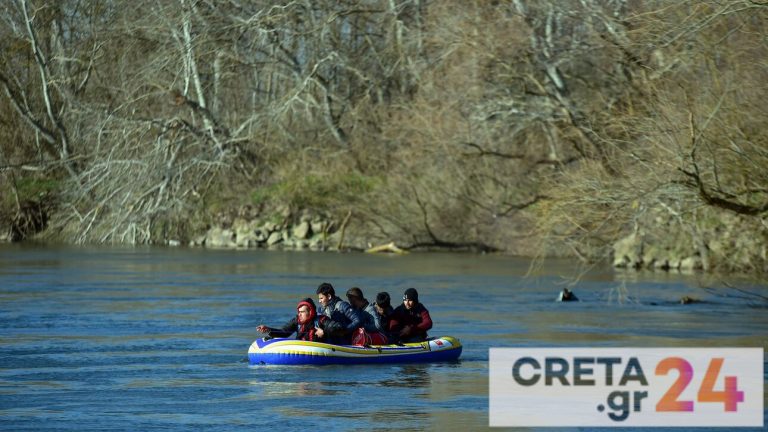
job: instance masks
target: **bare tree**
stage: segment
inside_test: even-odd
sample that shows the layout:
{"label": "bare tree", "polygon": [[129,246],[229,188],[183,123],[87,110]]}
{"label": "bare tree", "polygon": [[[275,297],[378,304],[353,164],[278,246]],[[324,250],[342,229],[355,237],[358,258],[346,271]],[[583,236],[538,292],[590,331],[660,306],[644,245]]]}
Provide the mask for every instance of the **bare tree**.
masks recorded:
{"label": "bare tree", "polygon": [[[690,2],[598,0],[484,2],[397,0],[211,2],[200,0],[172,0],[125,2],[14,0],[0,6],[0,120],[1,180],[15,192],[0,204],[16,213],[37,189],[54,196],[49,232],[80,242],[162,242],[215,222],[215,208],[235,207],[266,190],[270,201],[350,217],[350,230],[408,247],[466,248],[530,253],[537,245],[543,253],[568,253],[591,259],[609,254],[614,241],[630,232],[654,234],[662,243],[664,229],[684,233],[673,241],[691,245],[713,262],[729,252],[708,240],[723,220],[763,235],[768,197],[765,174],[766,142],[761,126],[766,72],[765,4],[748,0]],[[761,264],[758,251],[743,261]]]}
{"label": "bare tree", "polygon": [[[641,8],[627,9],[625,37],[615,37],[609,31],[606,40],[624,52],[632,91],[605,108],[611,119],[602,126],[604,142],[612,147],[609,163],[620,176],[613,175],[605,166],[584,165],[564,173],[567,180],[552,178],[546,189],[553,198],[548,217],[540,218],[545,231],[562,240],[573,240],[574,249],[583,249],[585,256],[609,255],[611,244],[624,233],[634,232],[660,250],[687,249],[673,253],[697,254],[705,267],[734,268],[764,268],[758,246],[753,258],[729,259],[734,250],[720,245],[718,231],[731,230],[728,226],[738,226],[750,237],[765,238],[766,232],[761,222],[766,210],[765,175],[758,167],[765,163],[764,136],[754,125],[765,113],[758,100],[765,97],[762,86],[753,84],[766,75],[765,63],[758,60],[768,47],[755,35],[764,34],[760,22],[765,16],[766,8],[754,2],[703,2],[695,7],[686,4],[650,3]],[[734,219],[723,211],[739,215]],[[560,213],[569,217],[551,217]]]}

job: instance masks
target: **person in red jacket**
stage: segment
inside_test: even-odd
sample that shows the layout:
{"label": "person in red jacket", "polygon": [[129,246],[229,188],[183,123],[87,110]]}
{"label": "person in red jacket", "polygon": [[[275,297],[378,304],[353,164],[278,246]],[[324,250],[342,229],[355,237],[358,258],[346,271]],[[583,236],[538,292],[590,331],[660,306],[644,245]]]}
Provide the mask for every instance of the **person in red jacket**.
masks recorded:
{"label": "person in red jacket", "polygon": [[297,315],[280,328],[274,328],[263,325],[257,326],[257,331],[263,333],[267,333],[269,337],[286,338],[296,332],[296,339],[308,341],[325,341],[329,338],[338,335],[342,330],[340,325],[324,315],[317,315],[315,304],[311,298],[305,298],[297,304]]}
{"label": "person in red jacket", "polygon": [[428,310],[418,301],[418,292],[413,288],[408,288],[405,292],[403,298],[403,304],[397,307],[392,314],[389,323],[389,333],[393,336],[398,339],[400,343],[419,342],[426,340],[428,336],[427,331],[431,329],[433,324]]}

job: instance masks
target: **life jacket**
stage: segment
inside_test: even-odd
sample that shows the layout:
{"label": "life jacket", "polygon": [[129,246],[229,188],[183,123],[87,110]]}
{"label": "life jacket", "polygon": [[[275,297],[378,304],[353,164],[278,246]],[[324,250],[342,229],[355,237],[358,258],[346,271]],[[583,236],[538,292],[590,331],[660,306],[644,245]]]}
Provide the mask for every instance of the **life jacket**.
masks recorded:
{"label": "life jacket", "polygon": [[316,317],[312,320],[303,324],[297,322],[297,339],[302,340],[311,341],[315,341],[319,338],[316,337],[316,329],[326,322],[329,319],[325,316],[321,315]]}

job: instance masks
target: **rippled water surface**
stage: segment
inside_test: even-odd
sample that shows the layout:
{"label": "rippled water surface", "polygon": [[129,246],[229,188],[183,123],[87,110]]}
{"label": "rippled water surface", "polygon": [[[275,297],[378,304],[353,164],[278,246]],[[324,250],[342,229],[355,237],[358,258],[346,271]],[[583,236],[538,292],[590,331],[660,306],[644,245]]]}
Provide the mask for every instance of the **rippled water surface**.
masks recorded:
{"label": "rippled water surface", "polygon": [[[592,268],[571,288],[583,301],[564,305],[553,301],[558,291],[580,273],[575,263],[566,261],[547,262],[528,275],[528,261],[506,257],[447,254],[415,254],[400,256],[298,252],[227,251],[154,248],[138,249],[0,245],[0,430],[253,430],[316,429],[330,430],[391,429],[475,430],[488,428],[488,348],[532,346],[715,347],[768,346],[768,289],[764,282],[711,280],[671,274],[617,273],[608,268]],[[448,364],[308,367],[248,366],[246,354],[258,324],[280,325],[290,317],[299,298],[313,296],[315,287],[328,280],[342,293],[352,286],[360,286],[369,299],[385,289],[395,298],[408,286],[417,288],[435,323],[432,334],[457,336],[465,346],[460,362]],[[697,297],[702,303],[679,305],[681,296]]]}

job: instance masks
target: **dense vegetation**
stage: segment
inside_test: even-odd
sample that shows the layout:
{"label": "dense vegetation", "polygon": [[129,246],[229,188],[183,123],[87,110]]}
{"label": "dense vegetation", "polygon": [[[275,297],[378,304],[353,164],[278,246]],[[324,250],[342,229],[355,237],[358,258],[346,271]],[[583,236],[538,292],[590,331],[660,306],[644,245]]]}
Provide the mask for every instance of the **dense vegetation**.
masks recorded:
{"label": "dense vegetation", "polygon": [[76,242],[160,243],[170,239],[188,239],[226,214],[249,208],[257,214],[287,205],[294,214],[306,209],[340,219],[351,212],[350,229],[374,242],[393,241],[404,247],[472,248],[530,255],[575,255],[590,260],[610,255],[614,242],[631,234],[658,248],[694,247],[708,269],[767,272],[768,228],[768,2],[761,0],[542,0],[538,1],[322,0],[224,2],[200,0],[8,0],[0,8],[0,214],[16,239],[36,234]]}

